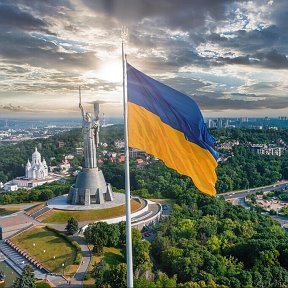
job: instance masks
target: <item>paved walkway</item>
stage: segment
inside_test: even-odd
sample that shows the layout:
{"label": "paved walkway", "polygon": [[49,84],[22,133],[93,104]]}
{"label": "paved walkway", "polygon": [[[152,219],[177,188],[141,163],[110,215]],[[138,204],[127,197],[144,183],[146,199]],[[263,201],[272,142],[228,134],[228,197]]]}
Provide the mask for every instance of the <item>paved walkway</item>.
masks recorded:
{"label": "paved walkway", "polygon": [[108,201],[101,204],[93,204],[85,206],[86,205],[72,205],[67,203],[68,194],[65,194],[51,199],[47,201],[47,204],[50,209],[55,209],[75,211],[95,210],[99,210],[109,208],[120,206],[125,204],[125,194],[116,192],[113,192],[113,201]]}
{"label": "paved walkway", "polygon": [[82,287],[83,281],[90,262],[91,260],[91,251],[90,251],[84,238],[79,236],[73,236],[73,240],[74,240],[80,245],[82,253],[82,261],[77,271],[74,276],[71,280],[71,287]]}

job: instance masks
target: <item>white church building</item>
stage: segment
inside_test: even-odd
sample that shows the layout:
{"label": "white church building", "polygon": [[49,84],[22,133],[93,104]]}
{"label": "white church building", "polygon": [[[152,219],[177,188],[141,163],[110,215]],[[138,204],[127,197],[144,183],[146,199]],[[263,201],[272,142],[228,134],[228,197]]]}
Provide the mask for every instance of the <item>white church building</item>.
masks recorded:
{"label": "white church building", "polygon": [[43,183],[51,182],[59,180],[62,176],[54,174],[48,174],[48,167],[45,159],[41,160],[41,154],[37,151],[36,147],[32,155],[32,159],[31,163],[28,159],[25,169],[25,176],[14,179],[6,183],[3,188],[6,191],[15,191],[20,188],[24,188],[29,189],[38,186],[45,184]]}
{"label": "white church building", "polygon": [[31,164],[28,158],[25,170],[25,177],[28,179],[38,179],[36,180],[45,179],[48,175],[48,167],[44,158],[43,157],[43,161],[41,161],[41,155],[37,150],[37,148],[35,148],[35,151],[32,155],[32,159]]}

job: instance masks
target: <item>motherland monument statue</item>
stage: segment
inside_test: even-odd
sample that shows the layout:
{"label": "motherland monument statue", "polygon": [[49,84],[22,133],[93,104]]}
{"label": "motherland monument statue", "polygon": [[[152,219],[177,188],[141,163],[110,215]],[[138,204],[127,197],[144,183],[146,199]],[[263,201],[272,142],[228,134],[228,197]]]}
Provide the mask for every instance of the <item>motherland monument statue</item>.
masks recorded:
{"label": "motherland monument statue", "polygon": [[96,101],[92,103],[94,107],[94,114],[85,111],[81,102],[81,90],[79,86],[79,107],[81,111],[82,119],[82,131],[84,147],[84,154],[85,166],[82,171],[77,176],[76,183],[71,186],[67,200],[69,204],[79,205],[102,204],[107,201],[113,201],[113,192],[110,184],[106,182],[102,172],[97,165],[97,161],[96,150],[99,144],[99,131],[100,127],[99,118],[100,101]]}

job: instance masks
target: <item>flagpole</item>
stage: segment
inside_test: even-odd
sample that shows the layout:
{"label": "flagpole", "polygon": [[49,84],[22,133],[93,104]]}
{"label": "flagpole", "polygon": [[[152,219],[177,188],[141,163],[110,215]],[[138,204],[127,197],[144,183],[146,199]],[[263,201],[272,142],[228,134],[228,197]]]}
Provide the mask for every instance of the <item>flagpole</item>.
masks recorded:
{"label": "flagpole", "polygon": [[121,33],[122,43],[122,53],[123,75],[123,95],[124,117],[124,122],[125,144],[125,184],[126,220],[126,252],[127,274],[127,288],[133,288],[133,271],[132,250],[132,242],[131,219],[130,196],[130,181],[129,158],[128,134],[128,128],[127,93],[127,73],[126,56],[124,52],[124,43],[127,38],[128,34],[128,30],[126,27],[122,27]]}

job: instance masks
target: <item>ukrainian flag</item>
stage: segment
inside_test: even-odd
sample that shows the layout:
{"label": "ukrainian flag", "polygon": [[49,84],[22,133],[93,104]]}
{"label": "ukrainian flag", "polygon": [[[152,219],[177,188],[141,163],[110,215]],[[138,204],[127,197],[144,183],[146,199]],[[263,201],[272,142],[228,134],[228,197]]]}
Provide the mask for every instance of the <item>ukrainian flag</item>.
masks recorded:
{"label": "ukrainian flag", "polygon": [[210,146],[215,143],[215,139],[210,134],[204,122],[203,117],[195,101],[190,97],[149,77],[136,69],[127,63],[127,83],[128,105],[128,123],[129,147],[141,149],[164,161],[167,166],[174,169],[180,173],[190,177],[198,189],[207,194],[212,195],[216,195],[215,184],[217,179],[216,172],[218,153]]}

